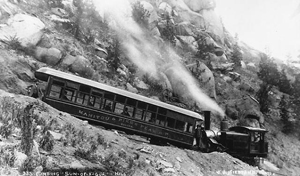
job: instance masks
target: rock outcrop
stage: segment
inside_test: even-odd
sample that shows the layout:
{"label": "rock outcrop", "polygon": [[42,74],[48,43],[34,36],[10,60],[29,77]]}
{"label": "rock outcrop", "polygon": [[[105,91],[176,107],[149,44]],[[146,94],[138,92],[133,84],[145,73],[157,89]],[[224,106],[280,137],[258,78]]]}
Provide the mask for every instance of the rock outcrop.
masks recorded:
{"label": "rock outcrop", "polygon": [[12,42],[14,40],[19,41],[21,45],[21,46],[26,47],[25,48],[34,46],[40,41],[43,34],[42,30],[45,28],[45,24],[38,18],[30,15],[24,14],[16,14],[7,20],[6,25],[1,27],[0,30],[0,40],[8,42]]}

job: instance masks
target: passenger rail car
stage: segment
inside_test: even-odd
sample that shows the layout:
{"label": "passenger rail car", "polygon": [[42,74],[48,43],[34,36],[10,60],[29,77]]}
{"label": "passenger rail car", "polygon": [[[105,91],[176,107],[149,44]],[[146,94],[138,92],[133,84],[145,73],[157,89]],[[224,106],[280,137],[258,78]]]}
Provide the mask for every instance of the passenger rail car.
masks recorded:
{"label": "passenger rail car", "polygon": [[128,133],[132,133],[142,135],[151,138],[150,142],[155,143],[170,143],[178,146],[187,147],[192,147],[194,140],[194,135],[195,126],[197,121],[203,121],[203,117],[198,113],[181,108],[123,90],[70,74],[49,68],[44,67],[39,69],[35,73],[35,77],[40,80],[48,82],[43,101],[59,110],[69,113],[78,118],[98,123],[106,127],[119,129]]}

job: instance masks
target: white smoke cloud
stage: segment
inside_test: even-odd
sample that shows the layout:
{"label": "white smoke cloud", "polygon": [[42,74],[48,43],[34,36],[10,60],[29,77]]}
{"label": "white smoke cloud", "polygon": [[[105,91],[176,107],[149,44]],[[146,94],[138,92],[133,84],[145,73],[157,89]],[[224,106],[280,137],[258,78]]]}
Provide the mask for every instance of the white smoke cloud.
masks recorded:
{"label": "white smoke cloud", "polygon": [[117,33],[122,44],[122,48],[126,50],[127,57],[143,71],[158,79],[168,70],[174,70],[172,74],[168,74],[168,78],[174,80],[182,85],[182,90],[189,92],[191,97],[202,107],[206,109],[214,112],[224,117],[224,111],[219,107],[215,101],[210,98],[198,87],[194,78],[180,62],[182,60],[172,49],[167,46],[162,46],[158,40],[145,34],[136,22],[131,17],[131,6],[129,0],[94,0],[95,5],[101,15],[109,19],[110,25]]}

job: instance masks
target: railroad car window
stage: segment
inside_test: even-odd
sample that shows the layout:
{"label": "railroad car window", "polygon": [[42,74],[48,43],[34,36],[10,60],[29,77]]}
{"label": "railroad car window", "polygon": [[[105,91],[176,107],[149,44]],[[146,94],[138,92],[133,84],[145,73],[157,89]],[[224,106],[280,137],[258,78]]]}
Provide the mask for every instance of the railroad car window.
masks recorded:
{"label": "railroad car window", "polygon": [[77,96],[77,98],[76,102],[80,104],[83,104],[86,96],[84,93],[79,92]]}
{"label": "railroad car window", "polygon": [[93,96],[91,95],[88,101],[88,106],[94,106],[95,104],[95,96]]}
{"label": "railroad car window", "polygon": [[49,95],[50,97],[59,98],[60,96],[60,92],[61,94],[62,87],[64,87],[64,82],[60,82],[60,81],[53,80],[52,83],[50,91],[50,95]]}
{"label": "railroad car window", "polygon": [[104,94],[104,98],[111,100],[114,100],[114,94],[113,93],[105,92]]}
{"label": "railroad car window", "polygon": [[148,110],[152,112],[157,112],[157,107],[153,105],[149,104],[148,106]]}
{"label": "railroad car window", "polygon": [[193,125],[189,123],[186,123],[186,130],[184,131],[191,133],[193,132]]}
{"label": "railroad car window", "polygon": [[[127,111],[130,117],[133,117],[134,108],[130,106],[126,106],[125,108],[127,108]],[[125,113],[126,116],[126,111],[124,111]],[[124,108],[124,110],[125,110],[125,109]]]}
{"label": "railroad car window", "polygon": [[150,112],[145,112],[145,121],[153,123],[155,122],[155,114]]}
{"label": "railroad car window", "polygon": [[156,124],[164,126],[165,125],[165,121],[166,117],[161,115],[158,115],[156,120]]}
{"label": "railroad car window", "polygon": [[103,109],[107,111],[113,111],[113,102],[110,100],[105,100],[104,104]]}
{"label": "railroad car window", "polygon": [[96,97],[95,98],[94,107],[99,108],[101,107],[103,92],[97,91],[98,90],[93,90],[92,92],[92,96]]}
{"label": "railroad car window", "polygon": [[75,102],[75,90],[68,89],[66,88],[62,94],[61,98],[64,100],[73,101]]}
{"label": "railroad car window", "polygon": [[[133,112],[134,108],[129,106],[122,105],[123,109],[122,107],[118,112],[120,114],[124,115],[125,116],[132,117]],[[117,109],[117,104],[116,106]],[[116,103],[118,104],[120,103]]]}
{"label": "railroad car window", "polygon": [[147,105],[146,103],[142,102],[138,102],[138,108],[142,109],[146,109]]}
{"label": "railroad car window", "polygon": [[122,113],[124,108],[124,104],[120,103],[116,103],[115,107],[115,111],[114,112],[118,114],[121,114]]}
{"label": "railroad car window", "polygon": [[175,124],[175,119],[168,117],[167,116],[166,126],[172,128],[174,128]]}
{"label": "railroad car window", "polygon": [[98,108],[98,110],[101,106],[101,98],[100,97],[96,97],[95,100],[94,107]]}
{"label": "railroad car window", "polygon": [[84,92],[89,94],[91,90],[92,89],[88,86],[84,85],[80,85],[79,91]]}
{"label": "railroad car window", "polygon": [[87,106],[89,102],[89,98],[90,100],[89,95],[85,94],[84,96],[84,100],[83,104]]}
{"label": "railroad car window", "polygon": [[135,118],[140,119],[142,119],[143,115],[143,110],[141,109],[136,108],[135,114]]}
{"label": "railroad car window", "polygon": [[184,131],[185,123],[185,122],[178,120],[177,119],[175,125],[175,129],[177,129],[183,131]]}
{"label": "railroad car window", "polygon": [[134,107],[136,106],[137,101],[133,99],[129,98],[128,97],[127,102],[126,104]]}
{"label": "railroad car window", "polygon": [[50,91],[50,95],[48,96],[55,98],[59,98],[61,90],[62,90],[62,87],[61,87],[57,85],[52,85]]}
{"label": "railroad car window", "polygon": [[167,110],[163,108],[159,108],[158,113],[164,115],[168,114],[167,113]]}

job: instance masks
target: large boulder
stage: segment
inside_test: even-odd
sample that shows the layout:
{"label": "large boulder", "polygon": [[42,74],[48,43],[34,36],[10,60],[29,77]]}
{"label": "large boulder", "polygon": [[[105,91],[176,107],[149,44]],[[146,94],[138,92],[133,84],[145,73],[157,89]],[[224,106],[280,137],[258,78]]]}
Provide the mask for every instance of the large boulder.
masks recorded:
{"label": "large boulder", "polygon": [[206,34],[205,33],[201,33],[202,38],[197,40],[198,45],[202,45],[209,46],[213,49],[212,50],[211,52],[215,54],[215,55],[219,57],[223,55],[224,53],[224,51],[220,45],[215,42],[215,40]]}
{"label": "large boulder", "polygon": [[163,1],[169,4],[172,8],[174,10],[178,13],[178,16],[173,18],[176,23],[179,23],[185,21],[190,21],[191,23],[192,24],[198,27],[202,27],[206,24],[205,23],[204,19],[201,14],[198,13],[193,11],[187,6],[183,0],[165,0]]}
{"label": "large boulder", "polygon": [[203,63],[199,61],[192,63],[187,65],[187,66],[194,76],[199,82],[199,84],[202,90],[204,90],[209,97],[216,99],[215,82],[214,76],[211,70]]}
{"label": "large boulder", "polygon": [[224,33],[224,27],[221,19],[219,15],[217,15],[215,11],[210,9],[208,10],[203,10],[201,13],[202,16],[206,22],[205,27],[207,31],[207,32],[211,33],[213,38],[217,41],[221,43],[224,43],[225,34]]}
{"label": "large boulder", "polygon": [[257,127],[257,124],[264,124],[264,117],[262,113],[260,112],[260,108],[258,102],[254,97],[250,96],[243,96],[243,98],[238,98],[232,101],[226,101],[227,105],[226,109],[230,110],[228,109],[234,110],[238,112],[238,119],[239,119],[241,123],[245,123],[249,125],[250,126]]}
{"label": "large boulder", "polygon": [[74,61],[70,67],[70,71],[76,74],[80,74],[79,75],[84,77],[87,78],[92,78],[93,74],[94,74],[94,70],[90,67],[90,63],[85,57],[81,56],[76,56],[76,60]]}
{"label": "large boulder", "polygon": [[35,54],[35,58],[40,61],[47,64],[51,65],[55,65],[59,62],[62,57],[62,53],[59,49],[55,48],[50,48],[36,47]]}
{"label": "large boulder", "polygon": [[126,83],[126,89],[130,92],[134,93],[138,93],[138,90],[129,83]]}
{"label": "large boulder", "polygon": [[[200,86],[206,86],[211,84],[203,85],[202,84],[195,80],[195,78],[190,74],[188,70],[181,66],[172,65],[167,68],[165,68],[164,72],[171,84],[172,85],[173,93],[178,96],[180,102],[184,103],[186,105],[190,108],[192,108],[209,109],[218,113],[221,111],[214,101],[210,97],[214,95],[207,95],[210,94],[205,91],[205,90],[200,88]],[[207,81],[208,82],[210,82],[209,77]],[[210,89],[213,90],[213,88]],[[213,94],[215,93],[210,93]]]}
{"label": "large boulder", "polygon": [[149,89],[149,85],[148,85],[143,81],[137,78],[134,80],[134,86],[140,89],[148,90]]}
{"label": "large boulder", "polygon": [[224,41],[224,30],[222,22],[220,17],[216,14],[214,10],[215,4],[213,0],[164,0],[164,2],[168,3],[172,8],[174,10],[178,13],[178,18],[174,17],[174,22],[179,23],[185,21],[189,21],[189,22],[197,27],[204,29],[211,34],[213,38],[217,40],[218,42],[223,43]]}
{"label": "large boulder", "polygon": [[183,46],[187,46],[185,47],[195,53],[197,52],[198,48],[198,44],[193,36],[177,36],[177,38],[180,42],[182,45]]}
{"label": "large boulder", "polygon": [[192,29],[194,26],[187,21],[179,23],[175,26],[175,35],[184,36],[191,36],[193,35],[193,31]]}
{"label": "large boulder", "polygon": [[76,57],[69,54],[67,54],[63,59],[61,62],[61,66],[64,67],[68,67],[74,63],[77,58]]}
{"label": "large boulder", "polygon": [[45,28],[45,24],[39,19],[33,16],[32,16],[25,14],[16,14],[7,20],[6,25],[1,28],[0,29],[0,40],[10,42],[13,40],[19,41],[22,46],[25,47],[29,47],[34,46],[41,40],[43,33],[43,29]]}
{"label": "large boulder", "polygon": [[163,2],[159,4],[158,9],[158,14],[162,16],[172,16],[173,10],[171,6],[167,3],[165,2]]}
{"label": "large boulder", "polygon": [[150,3],[145,1],[142,1],[140,2],[143,7],[147,12],[148,10],[149,16],[147,20],[148,22],[148,26],[151,31],[154,27],[155,29],[155,25],[158,20],[158,15],[154,8]]}

